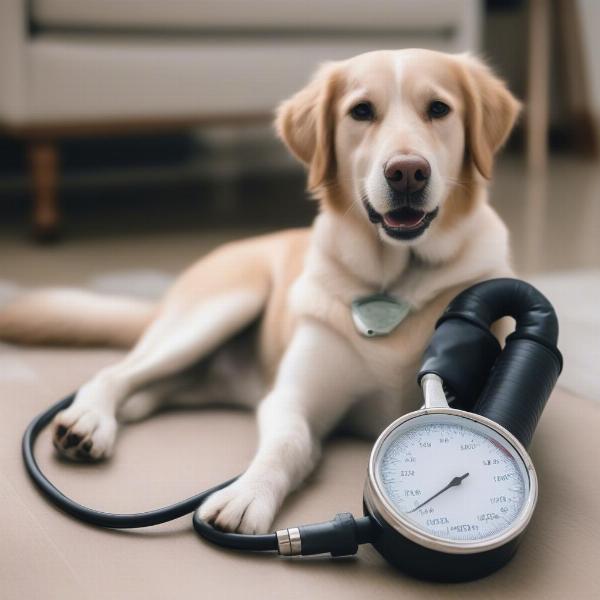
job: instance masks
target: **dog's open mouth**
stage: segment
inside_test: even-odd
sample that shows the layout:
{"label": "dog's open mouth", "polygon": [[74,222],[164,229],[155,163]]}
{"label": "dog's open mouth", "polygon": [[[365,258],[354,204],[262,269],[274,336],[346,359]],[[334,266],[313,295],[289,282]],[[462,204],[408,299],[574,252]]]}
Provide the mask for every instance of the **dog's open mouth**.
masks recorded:
{"label": "dog's open mouth", "polygon": [[421,235],[437,215],[438,209],[428,212],[408,206],[404,206],[381,214],[375,210],[371,204],[365,199],[364,201],[370,221],[376,224],[381,224],[383,228],[390,237],[406,240],[413,239]]}
{"label": "dog's open mouth", "polygon": [[409,207],[403,207],[388,212],[383,215],[383,222],[387,227],[407,230],[411,230],[420,226],[426,216],[426,211],[416,209]]}

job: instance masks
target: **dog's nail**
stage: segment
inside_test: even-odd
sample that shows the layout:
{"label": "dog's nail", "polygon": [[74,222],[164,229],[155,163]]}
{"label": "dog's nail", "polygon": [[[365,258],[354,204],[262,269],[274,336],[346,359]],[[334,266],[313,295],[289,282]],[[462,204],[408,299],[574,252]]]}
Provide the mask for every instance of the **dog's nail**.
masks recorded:
{"label": "dog's nail", "polygon": [[62,438],[65,434],[67,432],[67,428],[65,426],[61,425],[59,425],[56,430],[56,434],[58,438]]}
{"label": "dog's nail", "polygon": [[67,438],[65,446],[65,448],[69,448],[75,446],[79,444],[81,440],[80,436],[76,434],[70,434]]}
{"label": "dog's nail", "polygon": [[82,445],[82,449],[86,452],[89,453],[90,449],[91,450],[93,443],[89,440]]}

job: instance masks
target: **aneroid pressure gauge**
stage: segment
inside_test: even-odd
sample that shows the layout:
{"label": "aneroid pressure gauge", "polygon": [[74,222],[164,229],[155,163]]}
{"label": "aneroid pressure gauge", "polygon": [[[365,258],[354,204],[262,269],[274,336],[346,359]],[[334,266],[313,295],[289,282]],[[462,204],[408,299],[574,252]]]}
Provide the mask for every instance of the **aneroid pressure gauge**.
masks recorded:
{"label": "aneroid pressure gauge", "polygon": [[515,436],[497,423],[479,415],[448,407],[440,377],[429,373],[421,380],[426,406],[421,410],[407,414],[394,422],[380,435],[372,451],[364,495],[365,512],[380,525],[380,531],[372,543],[387,560],[418,576],[442,580],[461,579],[484,575],[502,566],[515,552],[517,539],[530,521],[537,499],[537,479],[533,465],[525,449]]}

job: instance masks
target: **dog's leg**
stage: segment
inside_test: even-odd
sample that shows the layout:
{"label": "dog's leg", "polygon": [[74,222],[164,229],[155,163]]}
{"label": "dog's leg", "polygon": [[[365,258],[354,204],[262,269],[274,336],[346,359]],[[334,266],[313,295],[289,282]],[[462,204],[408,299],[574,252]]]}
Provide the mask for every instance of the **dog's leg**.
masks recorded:
{"label": "dog's leg", "polygon": [[336,333],[320,324],[309,322],[300,325],[282,361],[274,387],[257,409],[260,440],[256,455],[246,472],[233,484],[211,496],[199,510],[202,518],[225,530],[247,533],[264,532],[268,530],[278,509],[289,492],[298,486],[314,467],[318,458],[321,440],[337,423],[356,397],[367,392],[370,378],[359,356],[346,340]]}
{"label": "dog's leg", "polygon": [[54,425],[54,444],[61,453],[73,459],[98,459],[109,456],[113,449],[117,428],[116,414],[121,404],[128,396],[152,383],[173,375],[201,360],[234,334],[257,317],[265,303],[268,291],[268,271],[264,262],[257,266],[257,260],[251,260],[231,251],[208,270],[205,264],[184,276],[167,298],[159,315],[126,358],[120,362],[101,371],[80,389],[72,406],[57,415]]}
{"label": "dog's leg", "polygon": [[266,385],[263,375],[255,357],[257,329],[247,331],[242,335],[228,341],[209,357],[194,367],[172,377],[168,377],[141,389],[129,396],[120,407],[117,416],[119,423],[130,423],[144,419],[163,408],[183,408],[196,407],[209,404],[220,404],[255,409],[265,393]]}
{"label": "dog's leg", "polygon": [[54,444],[60,452],[71,458],[88,459],[98,459],[109,456],[112,452],[117,430],[116,414],[122,402],[131,394],[147,385],[181,371],[206,355],[245,324],[255,318],[262,306],[262,299],[251,292],[238,291],[202,304],[191,311],[159,317],[128,356],[124,360],[101,371],[89,382],[81,387],[72,406],[57,415],[54,425]]}

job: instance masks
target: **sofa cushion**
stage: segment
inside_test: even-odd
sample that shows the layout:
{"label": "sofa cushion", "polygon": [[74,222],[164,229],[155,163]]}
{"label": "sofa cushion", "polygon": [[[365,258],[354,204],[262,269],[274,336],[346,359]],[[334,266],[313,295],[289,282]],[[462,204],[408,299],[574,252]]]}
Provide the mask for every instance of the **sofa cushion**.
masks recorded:
{"label": "sofa cushion", "polygon": [[424,43],[432,49],[441,41],[432,36],[417,38],[387,34],[344,37],[329,36],[316,39],[311,36],[296,36],[283,40],[215,38],[164,40],[159,35],[141,39],[125,40],[114,34],[92,35],[56,33],[48,33],[36,37],[30,47],[29,55],[27,119],[29,123],[71,122],[141,119],[200,118],[210,119],[237,116],[254,116],[269,117],[277,103],[302,87],[320,62],[346,58],[365,51]]}
{"label": "sofa cushion", "polygon": [[357,31],[380,30],[424,30],[452,28],[456,23],[462,21],[465,10],[473,10],[475,3],[471,0],[368,0],[304,0],[300,2],[293,0],[171,0],[167,2],[163,0],[33,0],[31,4],[32,18],[38,27],[97,29],[148,29],[157,30],[232,29],[236,30],[253,29],[320,30],[353,29]]}

